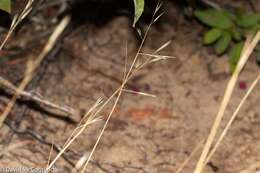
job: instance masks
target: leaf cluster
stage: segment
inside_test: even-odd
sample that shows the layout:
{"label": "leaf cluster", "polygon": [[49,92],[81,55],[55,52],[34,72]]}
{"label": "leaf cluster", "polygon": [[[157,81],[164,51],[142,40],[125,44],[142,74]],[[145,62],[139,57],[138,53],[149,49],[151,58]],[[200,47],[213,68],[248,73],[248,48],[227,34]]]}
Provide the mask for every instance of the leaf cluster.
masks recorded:
{"label": "leaf cluster", "polygon": [[208,26],[209,30],[204,34],[203,41],[204,45],[215,45],[215,51],[217,55],[221,55],[227,51],[231,47],[229,51],[229,59],[231,71],[235,71],[234,70],[241,54],[245,40],[246,35],[249,33],[254,33],[260,29],[260,14],[254,13],[238,13],[234,14],[226,10],[209,9],[205,10],[195,10],[195,17],[204,24]]}

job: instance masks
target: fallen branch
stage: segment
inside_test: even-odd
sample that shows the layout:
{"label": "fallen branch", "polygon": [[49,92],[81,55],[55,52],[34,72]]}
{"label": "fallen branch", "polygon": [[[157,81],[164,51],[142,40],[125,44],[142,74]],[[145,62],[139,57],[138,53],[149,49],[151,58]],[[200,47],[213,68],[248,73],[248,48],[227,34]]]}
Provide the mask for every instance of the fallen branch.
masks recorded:
{"label": "fallen branch", "polygon": [[14,95],[16,93],[20,94],[18,99],[31,101],[43,107],[47,107],[47,109],[53,109],[58,111],[69,115],[73,115],[75,111],[74,110],[74,109],[69,107],[58,105],[42,98],[36,94],[30,93],[31,92],[21,91],[19,92],[17,88],[12,83],[0,76],[0,89],[3,89],[6,93],[10,95]]}

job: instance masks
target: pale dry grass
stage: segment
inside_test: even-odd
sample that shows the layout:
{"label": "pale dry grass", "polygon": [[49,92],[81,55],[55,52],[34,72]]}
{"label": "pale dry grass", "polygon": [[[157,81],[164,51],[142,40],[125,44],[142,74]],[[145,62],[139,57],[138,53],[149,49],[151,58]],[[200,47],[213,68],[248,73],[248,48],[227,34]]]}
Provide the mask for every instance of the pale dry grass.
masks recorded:
{"label": "pale dry grass", "polygon": [[[78,162],[74,171],[77,172],[81,170],[81,173],[85,171],[103,135],[123,92],[129,92],[151,97],[156,97],[155,95],[147,93],[131,91],[124,88],[127,83],[134,75],[137,72],[148,64],[171,58],[171,56],[163,56],[156,54],[161,50],[168,46],[171,42],[167,42],[155,51],[154,54],[142,53],[141,52],[142,47],[147,36],[147,34],[152,24],[159,19],[162,14],[156,15],[161,5],[160,3],[156,9],[153,20],[145,33],[140,46],[132,62],[129,71],[125,70],[125,74],[122,83],[119,87],[106,101],[102,101],[102,99],[98,99],[97,101],[89,110],[78,125],[71,134],[61,150],[52,161],[48,158],[48,164],[45,173],[47,173],[61,156],[70,146],[86,129],[90,125],[100,120],[99,114],[115,97],[115,100],[96,142],[90,153],[83,156]],[[194,173],[202,173],[205,166],[218,148],[233,122],[240,109],[256,85],[260,78],[260,74],[252,84],[240,103],[219,137],[217,140],[216,135],[223,118],[226,109],[229,102],[238,78],[248,59],[260,39],[260,31],[253,37],[248,37],[238,64],[228,84],[215,120],[212,126],[202,152],[195,169],[194,168]],[[5,119],[10,112],[20,94],[26,87],[32,79],[34,72],[46,56],[53,48],[58,38],[69,23],[70,19],[69,17],[65,17],[57,27],[48,41],[42,52],[35,60],[31,60],[28,62],[26,74],[22,82],[17,89],[17,91],[0,117],[0,126],[2,125]],[[14,18],[12,25],[3,43],[1,44],[0,49],[1,50],[12,33],[17,26],[29,13],[31,11],[33,0],[29,0],[27,5],[22,14]],[[198,145],[187,159],[183,163],[176,172],[181,172],[202,145],[202,141]],[[247,169],[240,173],[248,173],[260,163],[257,163],[252,165]],[[140,62],[139,56],[144,56],[148,57],[144,62]],[[213,147],[213,143],[216,139],[216,143]]]}
{"label": "pale dry grass", "polygon": [[[252,36],[249,36],[246,42],[244,47],[239,61],[235,70],[230,79],[226,89],[217,115],[215,120],[211,128],[211,130],[206,142],[203,148],[203,150],[198,162],[194,171],[194,173],[202,173],[205,166],[207,162],[213,154],[216,149],[219,145],[220,142],[219,142],[215,145],[214,150],[210,151],[210,147],[211,148],[214,141],[217,133],[220,125],[224,116],[225,111],[229,102],[238,78],[241,72],[249,58],[249,57],[253,51],[257,44],[260,38],[260,31],[258,31],[256,35],[252,38]],[[225,130],[219,139],[219,141],[221,141],[224,136],[225,136],[226,132],[230,127],[231,123],[228,123],[226,128]],[[242,104],[240,105],[235,113],[235,116],[244,102],[242,99]],[[251,89],[247,94],[247,95],[253,90]],[[255,83],[259,80],[257,79]],[[255,85],[251,86],[254,87]]]}
{"label": "pale dry grass", "polygon": [[6,43],[10,37],[17,27],[27,16],[31,11],[32,9],[33,3],[36,1],[32,0],[28,0],[26,5],[22,12],[20,14],[16,14],[13,19],[9,30],[4,40],[0,46],[0,50],[2,50],[4,47]]}
{"label": "pale dry grass", "polygon": [[63,32],[66,27],[70,21],[70,17],[66,15],[60,23],[56,28],[50,37],[42,51],[36,59],[29,59],[28,61],[26,70],[24,78],[19,86],[18,86],[16,91],[10,102],[8,104],[4,110],[1,114],[0,119],[0,127],[1,127],[4,121],[12,109],[18,98],[23,91],[30,82],[34,76],[34,73],[35,71],[39,66],[43,60],[54,47],[56,42],[59,37]]}
{"label": "pale dry grass", "polygon": [[[155,10],[152,22],[149,24],[147,29],[143,37],[142,36],[142,41],[140,45],[128,71],[125,70],[124,78],[121,85],[119,87],[105,102],[98,101],[97,104],[92,107],[89,112],[90,116],[86,115],[87,121],[77,127],[70,136],[67,141],[63,148],[57,155],[49,165],[47,165],[45,173],[49,172],[52,167],[65,151],[86,128],[89,124],[86,122],[92,122],[96,120],[96,118],[105,107],[111,102],[114,97],[115,100],[104,124],[92,149],[89,154],[84,154],[82,158],[78,162],[75,167],[74,172],[84,172],[86,169],[103,135],[110,120],[119,101],[123,92],[135,92],[133,91],[125,90],[124,88],[128,81],[141,69],[147,65],[158,61],[163,60],[174,58],[170,56],[164,56],[156,54],[158,52],[169,45],[171,42],[167,42],[155,51],[155,54],[147,54],[141,53],[141,51],[150,28],[155,21],[158,20],[161,14],[157,14],[161,6],[161,2]],[[140,92],[136,92],[138,94],[151,97],[155,97],[154,95],[146,93]],[[140,54],[141,55],[149,56],[146,60],[142,62],[139,58]]]}

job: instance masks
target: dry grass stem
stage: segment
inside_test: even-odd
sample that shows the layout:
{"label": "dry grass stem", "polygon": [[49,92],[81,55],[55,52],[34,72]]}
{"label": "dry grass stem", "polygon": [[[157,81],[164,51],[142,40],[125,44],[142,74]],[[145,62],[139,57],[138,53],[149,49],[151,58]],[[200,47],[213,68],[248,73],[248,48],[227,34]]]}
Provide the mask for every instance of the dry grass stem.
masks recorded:
{"label": "dry grass stem", "polygon": [[225,111],[230,99],[234,89],[237,80],[239,75],[246,63],[250,55],[254,49],[258,42],[260,38],[260,31],[258,31],[254,38],[249,41],[248,40],[248,45],[245,45],[244,50],[237,65],[235,70],[228,84],[223,98],[217,115],[215,120],[211,128],[211,130],[198,162],[194,171],[194,173],[201,173],[203,170],[205,166],[207,157],[212,144],[214,140],[220,124],[224,115]]}
{"label": "dry grass stem", "polygon": [[152,24],[153,24],[155,17],[160,8],[162,4],[163,3],[159,3],[155,10],[155,11],[152,18],[152,22],[149,24],[147,29],[145,33],[141,43],[132,63],[131,62],[131,66],[122,83],[122,84],[115,93],[118,93],[116,99],[110,112],[100,133],[96,142],[92,150],[89,155],[89,157],[86,162],[82,169],[81,173],[85,173],[84,172],[88,164],[92,157],[92,156],[96,149],[101,139],[113,113],[115,108],[117,105],[123,90],[126,84],[129,80],[133,74],[133,70],[136,65],[137,61],[138,63],[138,58],[145,41]]}
{"label": "dry grass stem", "polygon": [[[100,105],[101,105],[102,101],[101,99],[98,99],[96,102],[89,110],[85,115],[83,118],[84,120],[87,116],[88,117],[86,121],[86,122],[81,121],[79,125],[80,127],[81,125],[80,129],[78,126],[76,129],[74,129],[72,133],[68,139],[63,146],[61,150],[53,160],[47,167],[45,171],[45,173],[49,172],[49,171],[55,163],[67,149],[78,137],[88,126],[96,122],[95,115],[97,115],[97,110]],[[83,125],[81,124],[83,123]]]}
{"label": "dry grass stem", "polygon": [[9,38],[12,34],[16,28],[26,17],[31,11],[32,10],[32,6],[34,2],[34,0],[28,0],[28,1],[25,7],[21,13],[22,14],[19,14],[15,15],[13,19],[9,30],[5,38],[0,47],[0,50],[2,50]]}
{"label": "dry grass stem", "polygon": [[[84,160],[82,157],[78,162],[77,167],[74,168],[77,169],[82,169],[81,172],[84,172],[86,168],[92,157],[92,156],[96,149],[102,137],[111,117],[119,101],[121,95],[126,84],[140,68],[135,68],[138,61],[138,58],[143,45],[146,37],[147,37],[148,32],[152,24],[152,21],[151,23],[148,27],[145,33],[139,48],[135,56],[127,73],[125,69],[125,73],[123,81],[120,87],[103,103],[99,106],[96,108],[98,109],[91,113],[91,115],[87,115],[88,119],[87,121],[88,123],[89,119],[94,119],[111,101],[116,95],[116,99],[106,120],[96,142],[93,147],[89,154],[87,160],[84,156]],[[82,128],[76,133],[77,129],[79,129],[79,127],[76,128],[72,133],[68,139],[65,146],[64,147],[58,154],[55,158],[47,168],[45,172],[45,173],[49,172],[50,168],[54,165],[57,160],[65,151],[74,141],[85,129],[89,123],[88,124],[84,124]],[[159,9],[157,9],[154,14],[154,18],[157,13]],[[79,165],[83,166],[83,168],[79,168]],[[145,65],[144,63],[142,67]],[[76,135],[73,134],[77,133],[76,134]]]}
{"label": "dry grass stem", "polygon": [[69,16],[65,16],[60,23],[55,29],[53,33],[50,37],[48,41],[40,55],[34,61],[30,60],[28,61],[27,68],[25,74],[25,76],[23,80],[17,89],[16,93],[14,95],[11,100],[6,107],[0,117],[0,127],[1,127],[4,121],[10,112],[16,101],[19,97],[20,95],[32,79],[34,75],[34,71],[35,71],[42,61],[54,47],[57,40],[64,30],[68,24],[70,20],[70,18]]}
{"label": "dry grass stem", "polygon": [[189,158],[188,156],[177,170],[175,173],[180,173],[184,168],[191,160],[202,146],[202,145],[204,141],[205,140],[203,140],[198,143],[200,144],[197,144],[197,145],[189,156]]}
{"label": "dry grass stem", "polygon": [[123,89],[124,92],[133,93],[131,94],[136,94],[144,96],[156,98],[157,96],[152,94],[141,92],[131,90],[125,89]]}
{"label": "dry grass stem", "polygon": [[155,54],[159,52],[169,46],[172,42],[172,40],[170,40],[166,42],[155,51],[154,54]]}
{"label": "dry grass stem", "polygon": [[212,156],[215,152],[218,147],[223,139],[227,133],[228,130],[232,124],[242,106],[245,102],[248,97],[255,87],[258,82],[259,82],[260,78],[260,73],[258,76],[252,84],[245,95],[241,101],[233,114],[225,127],[217,141],[215,145],[209,154],[206,160],[207,160],[206,163],[210,160]]}

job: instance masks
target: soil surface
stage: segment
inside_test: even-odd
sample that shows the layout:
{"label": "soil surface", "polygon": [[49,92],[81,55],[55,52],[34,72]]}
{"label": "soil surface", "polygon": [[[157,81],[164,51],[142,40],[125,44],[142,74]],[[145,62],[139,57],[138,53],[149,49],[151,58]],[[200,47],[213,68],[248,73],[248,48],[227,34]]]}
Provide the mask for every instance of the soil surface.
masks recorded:
{"label": "soil surface", "polygon": [[[98,146],[91,162],[87,169],[88,173],[174,173],[189,156],[202,140],[206,138],[219,107],[226,86],[230,77],[228,61],[228,56],[216,57],[210,47],[204,47],[201,43],[201,35],[203,28],[195,21],[188,21],[181,16],[176,19],[151,28],[141,53],[152,53],[170,39],[172,43],[159,54],[177,57],[150,64],[137,73],[127,84],[127,89],[156,95],[156,98],[124,92],[109,124]],[[132,28],[129,19],[125,17],[116,17],[101,27],[84,24],[66,32],[65,38],[57,44],[58,53],[50,54],[40,67],[36,76],[27,90],[39,94],[44,98],[56,104],[68,106],[76,110],[75,115],[62,119],[58,113],[40,110],[37,106],[19,101],[9,116],[8,121],[13,123],[22,113],[24,117],[18,130],[30,130],[40,136],[43,141],[62,146],[77,125],[67,119],[72,119],[78,122],[84,114],[96,101],[100,97],[107,99],[120,85],[124,76],[125,67],[129,68],[138,47],[138,40]],[[242,108],[231,128],[205,170],[205,173],[219,172],[224,173],[231,173],[243,171],[260,160],[260,86],[258,85]],[[22,27],[16,34],[5,50],[1,52],[0,66],[0,75],[17,85],[21,81],[27,59],[36,57],[40,52],[50,33],[47,29],[53,28],[54,24],[50,23],[37,27],[33,25]],[[45,167],[48,162],[51,146],[33,137],[28,133],[15,133],[5,124],[0,130],[1,150],[0,167]],[[88,155],[95,143],[112,105],[111,103],[100,115],[102,120],[90,126],[73,144],[63,158],[58,160],[54,168],[61,172],[71,172],[73,168],[72,164],[76,164],[83,154]],[[227,122],[252,82],[258,74],[259,68],[253,60],[248,62],[239,80],[227,110],[222,126]],[[200,149],[184,168],[183,172],[192,172],[200,154]],[[3,93],[0,97],[0,107],[2,111],[10,97]],[[57,155],[57,151],[52,150],[51,158]],[[140,57],[143,61],[147,57]],[[36,35],[31,40],[31,35]]]}

